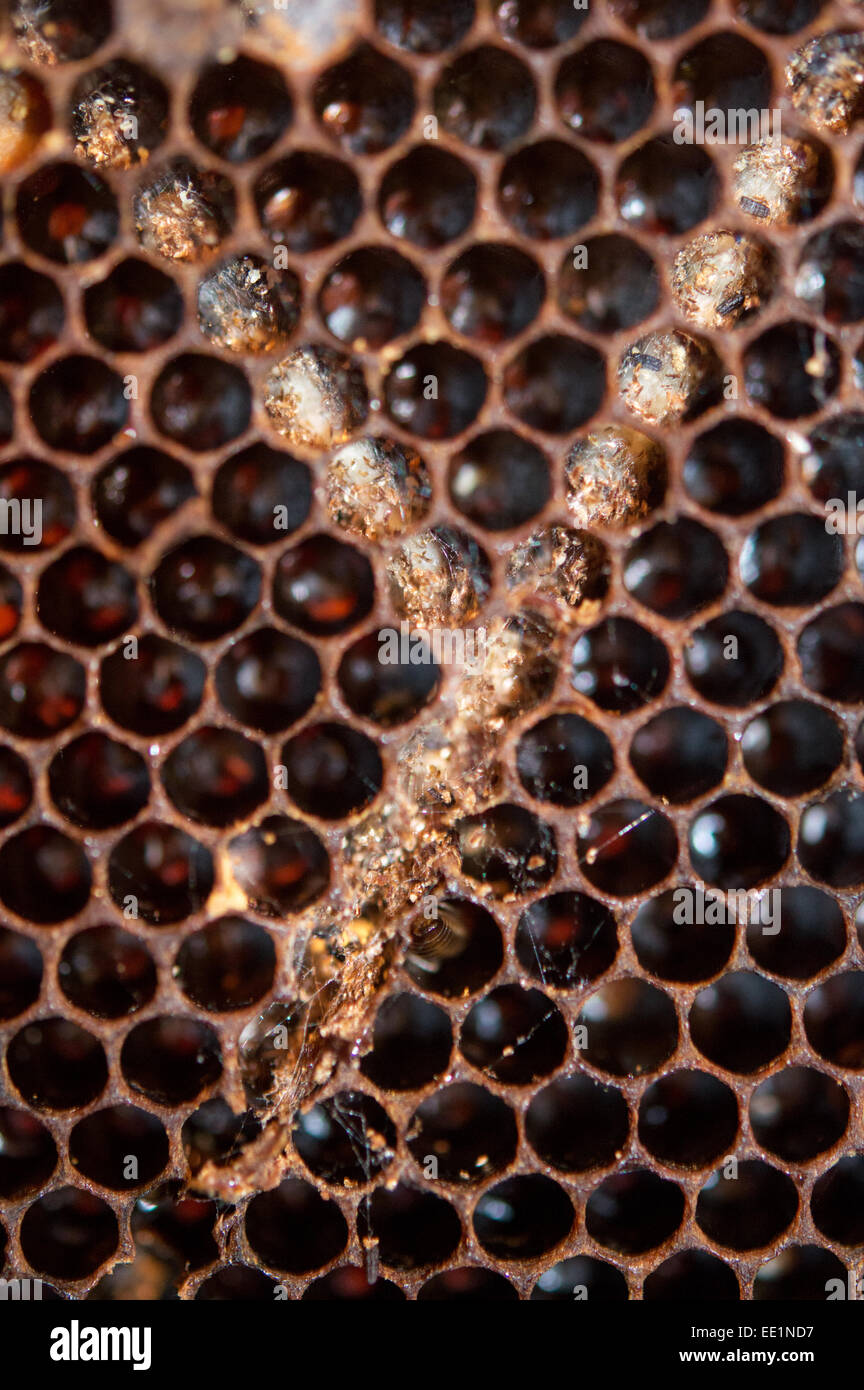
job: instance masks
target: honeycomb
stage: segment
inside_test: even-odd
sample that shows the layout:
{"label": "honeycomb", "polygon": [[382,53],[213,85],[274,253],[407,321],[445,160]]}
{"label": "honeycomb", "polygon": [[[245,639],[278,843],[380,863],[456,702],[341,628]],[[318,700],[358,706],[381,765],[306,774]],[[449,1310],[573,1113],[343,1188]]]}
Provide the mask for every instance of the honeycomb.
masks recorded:
{"label": "honeycomb", "polygon": [[[5,1278],[42,1278],[46,1297],[109,1299],[815,1299],[862,1260],[864,1024],[864,542],[857,541],[855,498],[864,495],[864,244],[860,4],[778,0],[353,0],[309,6],[263,0],[12,0],[5,7],[0,74],[0,167],[5,174],[0,275],[0,1034],[0,1260]],[[681,112],[780,112],[783,139],[678,141]]]}

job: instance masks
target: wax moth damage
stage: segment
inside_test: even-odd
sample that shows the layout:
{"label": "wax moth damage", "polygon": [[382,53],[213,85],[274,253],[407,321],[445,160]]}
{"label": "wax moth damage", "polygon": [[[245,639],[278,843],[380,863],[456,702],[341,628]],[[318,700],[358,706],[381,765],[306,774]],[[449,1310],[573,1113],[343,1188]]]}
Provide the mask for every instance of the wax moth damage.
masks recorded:
{"label": "wax moth damage", "polygon": [[[246,1111],[243,1143],[227,1154],[207,1158],[193,1176],[189,1188],[232,1204],[278,1185],[292,1167],[291,1130],[297,1110],[313,1100],[343,1063],[352,1066],[370,1048],[376,1009],[398,965],[407,958],[419,971],[434,972],[466,947],[458,922],[448,916],[448,898],[466,893],[457,871],[470,872],[477,896],[506,897],[508,874],[515,882],[522,869],[516,849],[502,848],[508,872],[489,855],[489,871],[475,868],[484,856],[472,849],[473,839],[494,838],[496,822],[492,811],[503,785],[497,747],[505,724],[549,695],[557,673],[559,640],[570,618],[571,588],[549,594],[542,566],[534,570],[541,613],[523,608],[491,618],[481,663],[454,669],[446,709],[411,732],[400,751],[392,796],[372,809],[344,834],[334,868],[335,890],[325,906],[310,908],[291,922],[292,957],[282,993],[238,1036],[224,1090],[233,1111]],[[239,900],[223,887],[216,908],[237,910]]]}

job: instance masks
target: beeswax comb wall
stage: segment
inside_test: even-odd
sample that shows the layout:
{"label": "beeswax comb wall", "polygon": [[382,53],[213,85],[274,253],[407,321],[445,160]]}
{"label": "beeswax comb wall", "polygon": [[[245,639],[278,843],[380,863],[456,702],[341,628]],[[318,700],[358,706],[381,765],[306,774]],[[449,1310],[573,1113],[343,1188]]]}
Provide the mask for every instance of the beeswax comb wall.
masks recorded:
{"label": "beeswax comb wall", "polygon": [[12,0],[0,48],[0,167],[5,171],[0,274],[0,821],[0,1259],[5,1277],[40,1278],[60,1297],[381,1299],[628,1299],[825,1297],[825,1282],[859,1266],[862,1252],[864,975],[856,914],[864,889],[864,555],[847,495],[864,496],[864,192],[861,4],[793,0],[384,0],[270,8],[263,0]]}

